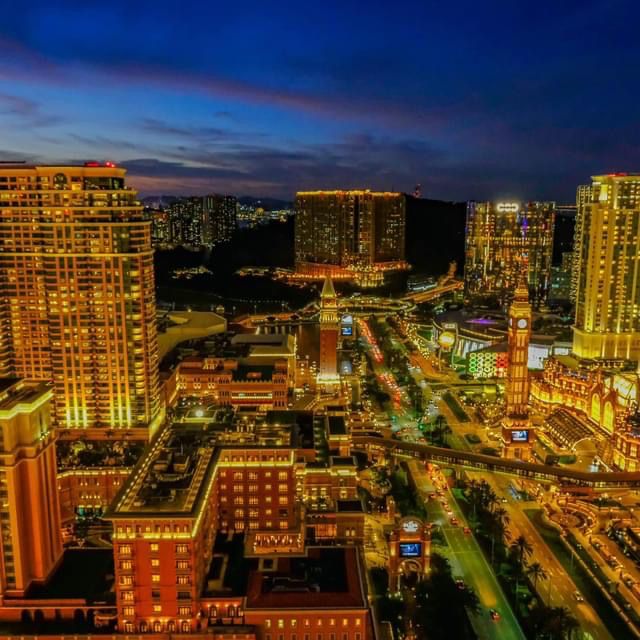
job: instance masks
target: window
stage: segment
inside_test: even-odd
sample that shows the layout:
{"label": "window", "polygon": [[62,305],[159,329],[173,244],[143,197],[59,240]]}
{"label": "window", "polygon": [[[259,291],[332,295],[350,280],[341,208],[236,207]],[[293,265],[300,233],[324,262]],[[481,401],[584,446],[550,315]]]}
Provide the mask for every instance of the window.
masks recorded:
{"label": "window", "polygon": [[133,577],[129,575],[121,575],[120,578],[120,584],[124,586],[132,586],[133,584]]}
{"label": "window", "polygon": [[287,493],[288,491],[288,485],[286,484],[280,484],[279,483],[278,488],[279,493]]}
{"label": "window", "polygon": [[291,626],[292,628],[296,628],[297,626],[297,619],[291,619]]}
{"label": "window", "polygon": [[154,557],[151,561],[151,566],[155,568],[160,566],[160,562],[159,559],[155,558]]}
{"label": "window", "polygon": [[179,575],[177,578],[177,584],[180,585],[189,585],[191,581],[190,576],[186,575]]}
{"label": "window", "polygon": [[159,583],[160,581],[160,575],[158,574],[152,574],[151,578],[153,583]]}
{"label": "window", "polygon": [[185,560],[181,560],[176,562],[176,568],[180,570],[187,570],[191,567],[189,565],[189,561]]}
{"label": "window", "polygon": [[162,605],[160,604],[154,604],[152,608],[153,612],[156,613],[161,613],[162,611]]}
{"label": "window", "polygon": [[342,623],[343,626],[348,626],[348,624],[349,622],[347,618],[343,618]]}
{"label": "window", "polygon": [[187,544],[180,544],[176,545],[175,550],[176,554],[187,554],[189,549]]}
{"label": "window", "polygon": [[119,550],[120,555],[125,556],[130,556],[131,554],[131,546],[129,545],[120,545]]}
{"label": "window", "polygon": [[120,566],[121,570],[128,571],[132,569],[132,562],[130,561],[122,561],[120,564]]}
{"label": "window", "polygon": [[134,599],[134,592],[132,591],[123,591],[122,593],[122,597],[123,601],[128,602],[132,602]]}
{"label": "window", "polygon": [[279,630],[284,628],[284,620],[282,619],[278,619],[277,625]]}
{"label": "window", "polygon": [[181,616],[190,616],[191,614],[191,607],[189,606],[180,606],[182,607],[178,607],[178,614]]}
{"label": "window", "polygon": [[154,553],[159,551],[159,544],[157,543],[151,543],[150,546],[150,551]]}
{"label": "window", "polygon": [[128,606],[123,608],[123,616],[128,617],[132,617],[135,615],[135,611],[134,607]]}

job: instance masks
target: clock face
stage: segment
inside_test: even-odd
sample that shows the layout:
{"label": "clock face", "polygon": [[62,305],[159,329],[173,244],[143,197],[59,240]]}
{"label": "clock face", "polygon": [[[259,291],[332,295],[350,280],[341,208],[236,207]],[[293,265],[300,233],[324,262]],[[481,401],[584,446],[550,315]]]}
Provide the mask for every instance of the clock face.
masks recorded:
{"label": "clock face", "polygon": [[402,524],[402,528],[405,532],[410,533],[415,533],[418,531],[419,527],[420,526],[418,521],[414,520],[407,520]]}
{"label": "clock face", "polygon": [[527,320],[523,318],[522,318],[518,320],[517,324],[518,328],[520,328],[522,329],[527,327]]}

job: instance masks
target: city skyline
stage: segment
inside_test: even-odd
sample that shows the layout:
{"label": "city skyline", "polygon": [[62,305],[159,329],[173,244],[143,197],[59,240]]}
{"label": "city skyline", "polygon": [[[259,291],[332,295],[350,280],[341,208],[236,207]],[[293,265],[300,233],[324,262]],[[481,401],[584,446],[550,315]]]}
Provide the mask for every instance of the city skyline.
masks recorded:
{"label": "city skyline", "polygon": [[629,105],[637,99],[638,89],[629,80],[637,44],[632,32],[639,10],[631,2],[577,3],[561,9],[523,3],[489,12],[469,2],[447,7],[408,2],[392,7],[373,5],[363,14],[354,3],[334,7],[308,8],[302,17],[289,5],[205,9],[193,4],[182,5],[178,22],[174,5],[112,3],[107,7],[89,7],[70,1],[54,8],[36,1],[18,13],[7,12],[0,33],[0,124],[3,128],[0,158],[47,163],[110,159],[129,169],[130,183],[144,195],[171,193],[190,195],[218,192],[291,199],[296,189],[365,188],[411,192],[419,182],[426,197],[450,200],[528,198],[571,202],[574,187],[587,177],[638,166],[638,131]]}

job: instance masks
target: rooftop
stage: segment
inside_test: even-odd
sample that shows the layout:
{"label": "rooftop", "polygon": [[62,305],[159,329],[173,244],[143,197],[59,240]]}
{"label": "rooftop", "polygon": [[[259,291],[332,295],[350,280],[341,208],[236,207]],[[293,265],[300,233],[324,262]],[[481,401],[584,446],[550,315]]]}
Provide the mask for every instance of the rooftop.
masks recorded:
{"label": "rooftop", "polygon": [[252,441],[239,443],[227,442],[226,431],[214,422],[179,422],[168,425],[157,433],[109,508],[108,517],[125,518],[151,516],[176,516],[193,517],[198,513],[211,485],[221,450],[228,449],[255,450],[255,461],[274,460],[273,449],[282,449],[288,461],[292,455],[288,451],[289,437],[285,438],[285,445],[269,443],[269,451],[260,445],[259,435],[246,434]]}
{"label": "rooftop", "polygon": [[247,608],[258,609],[320,608],[339,609],[366,606],[362,584],[361,569],[356,549],[352,547],[308,547],[306,557],[275,557],[273,567],[269,570],[257,570],[250,573],[247,594]]}

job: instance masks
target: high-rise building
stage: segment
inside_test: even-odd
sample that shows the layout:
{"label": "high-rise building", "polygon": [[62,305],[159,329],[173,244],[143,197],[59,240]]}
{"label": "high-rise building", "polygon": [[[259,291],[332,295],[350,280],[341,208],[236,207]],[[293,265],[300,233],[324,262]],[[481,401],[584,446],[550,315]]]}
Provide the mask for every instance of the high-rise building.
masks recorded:
{"label": "high-rise building", "polygon": [[231,240],[236,227],[237,209],[237,200],[234,196],[218,195],[208,195],[203,197],[203,221],[202,226],[203,244],[212,245]]}
{"label": "high-rise building", "polygon": [[333,278],[356,279],[364,285],[379,283],[384,272],[404,269],[408,266],[405,261],[405,225],[406,199],[404,194],[388,192],[373,192],[368,191],[325,191],[299,192],[296,197],[295,250],[296,271],[301,275],[320,278],[330,274]]}
{"label": "high-rise building", "polygon": [[168,208],[171,243],[196,247],[203,245],[212,245],[230,240],[236,227],[236,219],[237,201],[234,196],[216,195],[209,195],[177,199]]}
{"label": "high-rise building", "polygon": [[16,379],[2,378],[0,384],[0,534],[2,545],[0,549],[0,593],[2,597],[22,597],[32,583],[46,581],[57,566],[63,551],[56,475],[55,436],[51,423],[50,403],[52,392],[44,383],[27,382]]}
{"label": "high-rise building", "polygon": [[573,348],[575,354],[582,358],[620,358],[640,360],[640,263],[637,258],[640,244],[640,174],[618,173],[593,177],[590,189],[584,189],[582,202],[579,189],[574,266],[576,307]]}
{"label": "high-rise building", "polygon": [[320,311],[320,356],[318,381],[322,383],[334,383],[338,381],[337,356],[339,327],[337,297],[331,279],[328,275],[325,280],[321,294]]}
{"label": "high-rise building", "polygon": [[562,260],[560,265],[552,267],[551,284],[549,294],[549,298],[558,301],[563,301],[570,300],[571,296],[573,277],[572,273],[573,265],[573,251],[562,252]]}
{"label": "high-rise building", "polygon": [[171,203],[169,207],[170,232],[171,242],[177,245],[182,245],[194,247],[200,247],[203,243],[203,199],[200,197],[191,197],[177,200]]}
{"label": "high-rise building", "polygon": [[521,459],[529,459],[533,441],[533,432],[529,418],[529,409],[528,405],[530,388],[528,366],[528,351],[531,332],[531,320],[532,314],[526,278],[524,272],[516,289],[513,301],[509,308],[508,331],[508,363],[505,393],[506,404],[505,409],[505,417],[502,423],[503,456]]}
{"label": "high-rise building", "polygon": [[555,214],[555,202],[530,202],[522,204],[515,202],[469,202],[467,208],[465,243],[465,295],[470,298],[497,297],[500,304],[507,305],[510,301],[518,280],[520,265],[523,258],[528,264],[528,288],[533,305],[538,306],[546,300],[550,285]]}
{"label": "high-rise building", "polygon": [[27,379],[53,382],[55,426],[67,429],[84,428],[124,429],[153,426],[161,417],[158,372],[158,355],[151,222],[145,218],[135,192],[125,186],[125,170],[109,164],[88,163],[84,166],[50,166],[0,165],[0,371]]}
{"label": "high-rise building", "polygon": [[574,234],[572,266],[571,277],[571,285],[570,300],[575,305],[580,279],[580,262],[578,258],[581,254],[582,240],[582,231],[583,213],[586,203],[591,200],[591,185],[581,185],[577,187],[576,198],[576,215],[574,227]]}

